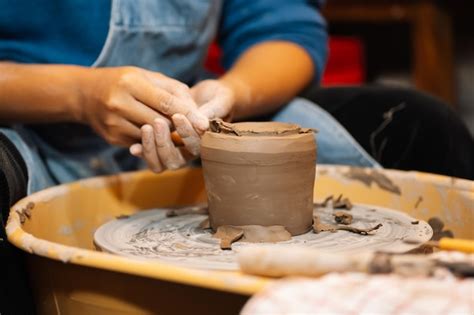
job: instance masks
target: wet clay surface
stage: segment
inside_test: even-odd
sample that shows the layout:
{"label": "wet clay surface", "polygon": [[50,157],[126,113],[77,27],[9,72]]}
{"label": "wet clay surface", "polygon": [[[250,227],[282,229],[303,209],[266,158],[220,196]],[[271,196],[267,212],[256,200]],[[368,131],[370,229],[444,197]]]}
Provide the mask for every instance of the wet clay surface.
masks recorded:
{"label": "wet clay surface", "polygon": [[[220,240],[214,237],[212,230],[205,228],[207,215],[192,213],[191,207],[184,207],[184,211],[177,211],[178,215],[170,217],[166,215],[168,209],[141,211],[126,218],[113,220],[98,228],[94,236],[95,243],[104,251],[138,259],[153,260],[158,259],[178,265],[197,268],[231,270],[237,270],[236,255],[240,249],[253,244],[243,240],[244,234],[239,241],[229,245],[233,250],[222,250],[220,246]],[[420,220],[418,224],[411,224],[415,219],[401,212],[378,207],[354,204],[351,210],[345,210],[353,216],[353,222],[349,225],[336,225],[334,215],[336,211],[329,205],[325,207],[315,207],[313,214],[319,218],[319,223],[331,226],[339,226],[350,227],[366,231],[368,235],[362,235],[353,231],[339,230],[335,233],[323,231],[317,234],[312,231],[277,243],[265,243],[264,246],[295,246],[312,248],[329,252],[340,252],[356,254],[363,250],[380,250],[396,252],[405,252],[417,247],[417,244],[405,244],[404,239],[414,239],[421,243],[428,241],[432,235],[432,228],[425,222]],[[368,231],[380,223],[384,224],[375,231]]]}
{"label": "wet clay surface", "polygon": [[230,123],[225,122],[220,119],[214,119],[210,121],[210,128],[211,132],[217,133],[232,134],[236,136],[283,136],[317,132],[313,129],[303,128],[295,124],[291,124],[272,122],[262,122],[256,123],[252,122]]}
{"label": "wet clay surface", "polygon": [[304,129],[292,124],[274,122],[244,123],[231,124],[220,121],[211,121],[212,131],[204,133],[201,144],[201,153],[204,177],[209,207],[209,218],[211,227],[215,231],[221,226],[243,226],[252,225],[269,226],[282,225],[293,235],[303,234],[311,230],[316,153],[316,146],[312,130]]}

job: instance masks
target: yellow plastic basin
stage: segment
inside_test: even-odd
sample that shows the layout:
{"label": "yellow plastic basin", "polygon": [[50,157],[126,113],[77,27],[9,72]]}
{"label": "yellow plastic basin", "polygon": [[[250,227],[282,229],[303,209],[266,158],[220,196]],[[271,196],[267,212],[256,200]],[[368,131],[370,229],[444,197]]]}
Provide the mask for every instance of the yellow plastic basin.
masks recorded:
{"label": "yellow plastic basin", "polygon": [[[206,200],[201,169],[183,169],[158,175],[147,172],[128,173],[109,177],[94,178],[55,187],[36,193],[23,199],[12,207],[7,227],[8,239],[15,245],[28,253],[28,266],[39,314],[103,314],[236,313],[250,296],[272,280],[244,275],[237,272],[203,271],[178,267],[166,263],[139,261],[95,251],[93,245],[93,233],[98,226],[117,216],[151,208],[192,204]],[[432,217],[439,217],[456,237],[474,239],[473,217],[474,213],[474,185],[472,181],[415,172],[404,172],[388,170],[379,171],[346,167],[318,166],[314,200],[321,200],[328,196],[342,193],[356,203],[372,204],[404,211],[416,218],[427,220]],[[21,213],[30,202],[34,203],[30,218]]]}

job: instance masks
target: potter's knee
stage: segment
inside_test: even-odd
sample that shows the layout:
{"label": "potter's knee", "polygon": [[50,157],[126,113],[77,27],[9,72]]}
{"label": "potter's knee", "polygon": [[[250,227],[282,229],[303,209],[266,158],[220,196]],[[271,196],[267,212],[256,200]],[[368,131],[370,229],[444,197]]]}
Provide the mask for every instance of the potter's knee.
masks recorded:
{"label": "potter's knee", "polygon": [[[323,118],[327,118],[329,114],[318,105],[315,103],[306,99],[300,98],[296,98],[290,102],[276,113],[274,117],[275,120],[284,120],[288,122],[293,122],[297,123],[302,120],[305,122],[310,121],[316,121]],[[290,121],[293,119],[295,121]]]}
{"label": "potter's knee", "polygon": [[26,195],[27,189],[28,174],[26,164],[15,142],[19,143],[21,137],[12,130],[5,128],[0,128],[0,153],[0,182],[2,183],[0,186],[0,210],[4,211],[0,216],[5,221],[7,217],[7,210],[17,201]]}

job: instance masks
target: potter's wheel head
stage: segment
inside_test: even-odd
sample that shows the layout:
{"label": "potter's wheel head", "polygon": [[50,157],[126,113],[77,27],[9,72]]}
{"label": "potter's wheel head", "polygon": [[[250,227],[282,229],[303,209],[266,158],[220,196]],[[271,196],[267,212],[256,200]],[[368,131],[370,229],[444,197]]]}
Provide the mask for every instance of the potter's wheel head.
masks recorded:
{"label": "potter's wheel head", "polygon": [[[187,214],[170,217],[166,217],[166,209],[156,209],[152,210],[141,211],[127,218],[116,219],[106,223],[98,228],[94,236],[94,241],[97,247],[104,251],[141,260],[160,260],[186,267],[207,269],[226,270],[237,270],[236,253],[242,248],[253,244],[240,242],[232,244],[232,251],[220,249],[218,240],[212,237],[211,231],[199,228],[199,224],[206,219],[208,215],[198,214]],[[428,241],[432,235],[432,229],[426,222],[417,220],[401,212],[384,208],[364,205],[355,205],[350,212],[354,218],[352,226],[362,228],[367,228],[379,223],[384,224],[374,235],[360,235],[340,230],[336,233],[324,232],[317,234],[310,232],[294,237],[288,241],[267,245],[271,246],[300,246],[331,252],[358,254],[362,251],[377,251],[404,252],[417,247],[417,245],[403,243],[404,239],[416,240],[422,243]],[[314,210],[323,223],[334,223],[333,210],[329,208],[319,208]],[[417,225],[412,223],[418,221]]]}

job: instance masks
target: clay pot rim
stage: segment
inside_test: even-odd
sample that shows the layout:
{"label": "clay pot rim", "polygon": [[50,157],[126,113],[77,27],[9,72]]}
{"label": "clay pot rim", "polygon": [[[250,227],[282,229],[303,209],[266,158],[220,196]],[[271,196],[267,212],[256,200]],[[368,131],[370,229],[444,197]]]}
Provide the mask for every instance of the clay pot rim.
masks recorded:
{"label": "clay pot rim", "polygon": [[267,135],[263,134],[255,135],[251,134],[247,135],[248,134],[238,136],[234,134],[228,133],[217,133],[209,131],[205,131],[205,135],[209,135],[215,139],[234,139],[239,141],[254,141],[262,139],[269,140],[269,141],[274,140],[279,140],[277,141],[286,140],[295,140],[306,137],[309,133],[294,133],[275,135]]}
{"label": "clay pot rim", "polygon": [[294,135],[300,135],[310,133],[314,130],[302,128],[297,124],[281,122],[237,122],[239,123],[227,124],[232,128],[229,130],[222,129],[220,132],[214,131],[208,131],[213,135],[222,135],[241,138],[242,137],[253,137],[277,138],[288,137]]}

